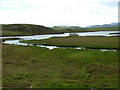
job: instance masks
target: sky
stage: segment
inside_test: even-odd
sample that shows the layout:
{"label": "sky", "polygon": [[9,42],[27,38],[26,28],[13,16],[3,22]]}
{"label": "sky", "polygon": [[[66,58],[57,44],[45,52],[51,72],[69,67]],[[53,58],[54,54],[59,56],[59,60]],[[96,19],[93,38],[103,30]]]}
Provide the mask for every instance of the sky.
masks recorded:
{"label": "sky", "polygon": [[0,24],[32,24],[41,25],[49,27],[53,26],[62,25],[79,26],[81,27],[93,25],[97,25],[108,24],[114,22],[118,22],[118,4],[119,0],[0,0]]}

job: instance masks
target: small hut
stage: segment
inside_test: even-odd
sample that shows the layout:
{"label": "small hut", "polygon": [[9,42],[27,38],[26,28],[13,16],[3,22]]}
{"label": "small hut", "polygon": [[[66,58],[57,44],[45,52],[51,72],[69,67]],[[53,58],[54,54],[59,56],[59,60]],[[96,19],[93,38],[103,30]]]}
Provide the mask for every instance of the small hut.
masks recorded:
{"label": "small hut", "polygon": [[79,36],[79,34],[73,33],[69,33],[69,36]]}

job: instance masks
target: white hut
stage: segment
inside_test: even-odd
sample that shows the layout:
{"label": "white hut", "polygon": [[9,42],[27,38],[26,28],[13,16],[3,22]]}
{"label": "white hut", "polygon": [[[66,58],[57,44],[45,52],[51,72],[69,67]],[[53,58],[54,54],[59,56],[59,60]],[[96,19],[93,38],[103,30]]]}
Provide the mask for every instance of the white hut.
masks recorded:
{"label": "white hut", "polygon": [[73,33],[69,33],[69,36],[79,36],[79,34]]}

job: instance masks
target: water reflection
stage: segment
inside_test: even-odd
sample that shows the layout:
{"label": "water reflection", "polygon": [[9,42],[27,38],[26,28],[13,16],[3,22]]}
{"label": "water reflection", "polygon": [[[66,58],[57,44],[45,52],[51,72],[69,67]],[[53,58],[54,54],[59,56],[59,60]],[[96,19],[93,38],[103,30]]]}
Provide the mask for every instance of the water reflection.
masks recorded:
{"label": "water reflection", "polygon": [[[32,40],[47,39],[53,37],[64,37],[69,36],[69,33],[66,33],[62,34],[56,34],[42,35],[27,36],[23,36],[9,37],[0,37],[1,38],[22,38],[19,40],[8,40],[3,43],[9,44],[22,45],[28,45],[33,46],[33,44],[23,43],[22,43],[18,41],[27,40]],[[109,34],[112,33],[120,33],[120,31],[100,31],[96,32],[86,32],[82,33],[84,32],[80,33],[76,33],[80,35],[78,36],[120,36],[119,34]],[[65,48],[80,49],[87,49],[83,47],[63,47],[51,46],[39,45],[35,45],[41,47],[45,47],[49,49],[50,50],[54,49],[55,48]],[[110,51],[112,50],[104,49],[99,49],[102,51]],[[113,50],[111,51],[115,51],[117,50]]]}

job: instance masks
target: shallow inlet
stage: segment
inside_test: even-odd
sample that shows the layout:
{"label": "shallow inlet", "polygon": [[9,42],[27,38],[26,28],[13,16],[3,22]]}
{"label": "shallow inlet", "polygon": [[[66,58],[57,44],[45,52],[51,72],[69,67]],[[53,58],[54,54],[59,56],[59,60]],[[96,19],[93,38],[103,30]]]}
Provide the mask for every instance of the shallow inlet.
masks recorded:
{"label": "shallow inlet", "polygon": [[[56,34],[42,35],[27,36],[23,36],[9,37],[0,37],[0,38],[4,39],[2,38],[22,38],[19,40],[7,40],[3,43],[9,44],[22,45],[28,45],[33,46],[33,44],[23,43],[22,43],[19,41],[26,40],[34,40],[47,39],[51,37],[64,37],[69,36],[69,33],[65,33],[63,34]],[[115,33],[120,33],[120,31],[100,31],[96,32],[86,32],[82,33],[84,32],[80,33],[76,33],[80,35],[78,36],[120,36],[120,34],[114,34]],[[67,49],[65,48],[78,49],[90,49],[94,50],[95,49],[99,49],[97,48],[92,48],[78,47],[60,47],[54,46],[40,45],[34,45],[40,47],[45,47],[49,49],[50,50],[54,49],[55,48],[60,48]],[[100,49],[98,50],[105,51],[117,51],[114,49]],[[112,33],[113,33],[113,34],[109,34]]]}

